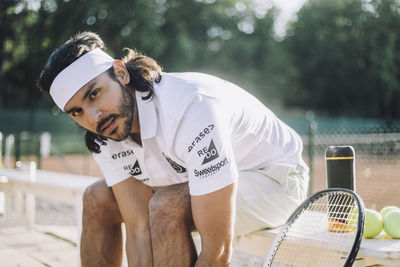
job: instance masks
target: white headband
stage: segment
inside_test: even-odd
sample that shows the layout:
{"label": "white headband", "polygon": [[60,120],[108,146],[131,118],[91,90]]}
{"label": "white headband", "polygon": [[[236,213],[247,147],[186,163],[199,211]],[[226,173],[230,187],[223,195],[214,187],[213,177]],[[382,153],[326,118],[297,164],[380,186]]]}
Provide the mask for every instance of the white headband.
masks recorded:
{"label": "white headband", "polygon": [[72,63],[58,74],[54,80],[50,88],[50,94],[54,101],[61,110],[63,110],[68,101],[73,97],[78,90],[91,80],[99,75],[108,69],[113,65],[114,59],[102,50],[99,47],[82,56]]}

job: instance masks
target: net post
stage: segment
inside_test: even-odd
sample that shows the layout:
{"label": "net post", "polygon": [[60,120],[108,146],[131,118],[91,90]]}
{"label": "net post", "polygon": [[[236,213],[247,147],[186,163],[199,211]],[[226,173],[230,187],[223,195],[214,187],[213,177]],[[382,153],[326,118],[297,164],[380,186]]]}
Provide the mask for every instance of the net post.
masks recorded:
{"label": "net post", "polygon": [[42,168],[41,159],[41,144],[42,142],[41,138],[41,134],[38,134],[34,136],[34,140],[36,145],[35,148],[35,152],[37,164],[37,169],[41,169]]}
{"label": "net post", "polygon": [[13,167],[17,167],[17,162],[21,161],[20,160],[21,154],[21,133],[16,133],[15,136],[15,144],[14,142],[15,148],[14,152],[15,158],[15,166]]}
{"label": "net post", "polygon": [[4,133],[0,132],[0,169],[4,168],[3,167],[3,134]]}
{"label": "net post", "polygon": [[309,123],[308,142],[308,155],[309,163],[308,161],[309,167],[309,179],[308,190],[307,194],[308,196],[312,195],[314,183],[314,155],[315,145],[314,141],[317,128],[318,125],[315,119],[315,113],[311,110],[309,110],[306,114],[306,118]]}

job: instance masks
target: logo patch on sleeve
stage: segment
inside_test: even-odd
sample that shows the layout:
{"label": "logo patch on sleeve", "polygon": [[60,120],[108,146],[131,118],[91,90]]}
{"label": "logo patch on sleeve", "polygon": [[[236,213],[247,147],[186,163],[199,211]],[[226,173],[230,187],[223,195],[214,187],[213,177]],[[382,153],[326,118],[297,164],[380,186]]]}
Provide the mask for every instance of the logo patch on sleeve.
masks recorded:
{"label": "logo patch on sleeve", "polygon": [[188,147],[188,152],[191,152],[194,147],[200,142],[201,142],[202,139],[206,137],[206,135],[210,134],[212,131],[214,127],[214,124],[211,124],[206,127],[199,133]]}
{"label": "logo patch on sleeve", "polygon": [[211,175],[213,175],[217,173],[222,169],[220,168],[225,168],[225,166],[229,165],[227,158],[224,158],[222,161],[218,162],[215,164],[203,169],[199,170],[195,169],[194,172],[195,177],[198,177],[199,179],[203,179]]}
{"label": "logo patch on sleeve", "polygon": [[205,147],[197,152],[199,156],[204,156],[204,161],[203,159],[202,165],[203,165],[213,160],[218,158],[219,156],[218,152],[216,148],[213,140],[211,139],[210,145],[207,147],[209,148]]}
{"label": "logo patch on sleeve", "polygon": [[133,176],[137,175],[141,175],[142,173],[142,171],[139,165],[139,163],[137,159],[135,163],[133,166],[133,167],[130,168],[130,172],[129,173]]}
{"label": "logo patch on sleeve", "polygon": [[185,173],[187,171],[186,168],[185,168],[174,161],[163,153],[162,153],[165,158],[174,170],[178,173]]}
{"label": "logo patch on sleeve", "polygon": [[134,151],[132,150],[128,150],[126,151],[122,151],[112,154],[111,158],[114,160],[126,157],[133,155],[134,155]]}

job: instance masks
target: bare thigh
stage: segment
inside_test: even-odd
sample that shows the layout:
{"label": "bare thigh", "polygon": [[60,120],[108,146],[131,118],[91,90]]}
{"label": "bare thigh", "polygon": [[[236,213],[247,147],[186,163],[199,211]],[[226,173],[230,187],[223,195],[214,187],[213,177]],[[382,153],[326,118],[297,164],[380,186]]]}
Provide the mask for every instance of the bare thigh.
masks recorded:
{"label": "bare thigh", "polygon": [[182,222],[186,225],[189,229],[194,230],[194,226],[191,209],[191,200],[189,192],[188,183],[182,183],[163,187],[155,188],[155,191],[150,201],[149,209],[150,217],[157,218],[157,217],[168,218]]}

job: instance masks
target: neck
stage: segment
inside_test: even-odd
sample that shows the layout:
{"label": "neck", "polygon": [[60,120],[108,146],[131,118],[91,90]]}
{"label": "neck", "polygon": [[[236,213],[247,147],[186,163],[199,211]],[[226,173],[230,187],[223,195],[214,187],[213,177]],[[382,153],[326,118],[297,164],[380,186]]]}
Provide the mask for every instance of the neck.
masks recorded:
{"label": "neck", "polygon": [[133,141],[141,146],[142,146],[141,137],[140,138],[140,133],[131,133],[130,136]]}
{"label": "neck", "polygon": [[130,135],[133,141],[140,145],[142,145],[140,133],[140,129],[139,116],[138,111],[136,98],[134,93],[133,91],[135,105],[134,103],[134,107],[135,106],[133,117],[134,115],[134,118],[132,122],[131,134]]}

